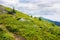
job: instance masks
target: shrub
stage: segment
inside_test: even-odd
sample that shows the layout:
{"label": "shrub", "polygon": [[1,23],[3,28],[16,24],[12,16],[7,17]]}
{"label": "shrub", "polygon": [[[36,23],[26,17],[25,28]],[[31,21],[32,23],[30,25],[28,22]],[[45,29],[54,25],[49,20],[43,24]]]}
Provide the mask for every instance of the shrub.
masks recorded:
{"label": "shrub", "polygon": [[9,31],[14,33],[19,31],[18,30],[18,29],[13,27],[7,26],[6,27]]}
{"label": "shrub", "polygon": [[0,32],[4,30],[0,28]]}
{"label": "shrub", "polygon": [[43,19],[39,18],[40,21]]}
{"label": "shrub", "polygon": [[13,6],[13,11],[12,11],[15,15],[16,12],[14,7]]}

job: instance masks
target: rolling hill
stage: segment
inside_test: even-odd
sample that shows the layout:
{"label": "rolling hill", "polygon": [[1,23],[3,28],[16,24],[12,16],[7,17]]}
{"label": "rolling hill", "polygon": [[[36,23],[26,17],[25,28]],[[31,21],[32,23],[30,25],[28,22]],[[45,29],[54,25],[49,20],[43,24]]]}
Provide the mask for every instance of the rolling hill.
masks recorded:
{"label": "rolling hill", "polygon": [[11,8],[0,5],[0,40],[60,40],[60,27],[51,22],[49,22],[40,18],[33,17],[26,14],[22,12],[20,12],[14,9],[11,9]]}

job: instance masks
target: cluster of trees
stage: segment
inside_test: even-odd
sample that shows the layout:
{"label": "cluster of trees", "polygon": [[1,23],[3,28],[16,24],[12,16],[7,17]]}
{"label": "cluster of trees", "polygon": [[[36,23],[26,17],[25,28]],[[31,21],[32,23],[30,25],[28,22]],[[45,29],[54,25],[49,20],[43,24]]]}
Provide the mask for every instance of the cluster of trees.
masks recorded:
{"label": "cluster of trees", "polygon": [[10,14],[16,14],[15,8],[13,7],[12,11],[6,11]]}

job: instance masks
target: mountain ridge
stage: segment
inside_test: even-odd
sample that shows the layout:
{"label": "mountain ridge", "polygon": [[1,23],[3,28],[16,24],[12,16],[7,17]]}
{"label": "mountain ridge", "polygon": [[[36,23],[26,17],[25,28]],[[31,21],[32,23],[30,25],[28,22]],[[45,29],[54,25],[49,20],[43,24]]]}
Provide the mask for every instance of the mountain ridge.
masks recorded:
{"label": "mountain ridge", "polygon": [[55,25],[60,26],[60,22],[59,21],[55,21],[45,18],[41,17],[41,18],[50,22],[53,22]]}

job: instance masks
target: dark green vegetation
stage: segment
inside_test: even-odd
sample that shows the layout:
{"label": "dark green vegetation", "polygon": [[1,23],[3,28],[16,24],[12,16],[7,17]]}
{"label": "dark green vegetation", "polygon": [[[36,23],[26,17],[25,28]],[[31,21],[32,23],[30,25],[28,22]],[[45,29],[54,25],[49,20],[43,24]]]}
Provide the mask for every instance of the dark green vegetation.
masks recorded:
{"label": "dark green vegetation", "polygon": [[[0,40],[60,40],[60,27],[56,26],[54,23],[50,23],[51,22],[45,21],[45,20],[42,20],[42,18],[31,17],[29,15],[24,14],[21,12],[16,11],[16,10],[13,12],[13,9],[10,9],[11,8],[5,7],[3,6],[1,7],[1,5],[0,5]],[[15,14],[11,14],[12,12]],[[3,9],[2,8],[3,8]],[[2,9],[2,10],[1,10]],[[9,13],[10,12],[10,13]]]}

